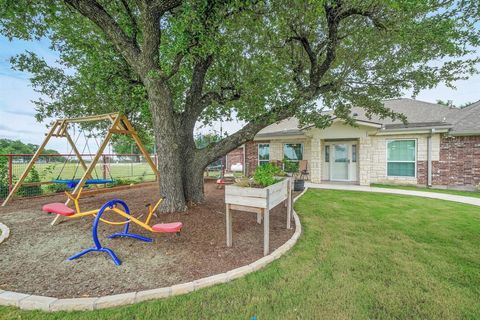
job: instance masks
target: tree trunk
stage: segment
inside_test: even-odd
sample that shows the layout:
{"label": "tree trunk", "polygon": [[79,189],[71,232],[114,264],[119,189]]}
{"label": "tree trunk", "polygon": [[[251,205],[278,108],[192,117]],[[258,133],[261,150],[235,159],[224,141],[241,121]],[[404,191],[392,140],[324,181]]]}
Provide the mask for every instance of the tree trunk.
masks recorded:
{"label": "tree trunk", "polygon": [[168,212],[185,211],[187,208],[184,192],[183,169],[183,164],[181,160],[179,149],[174,146],[178,146],[175,136],[157,135],[157,148],[159,155],[159,159],[158,168],[160,176],[159,181],[160,194],[164,199],[159,209],[162,212]]}
{"label": "tree trunk", "polygon": [[204,195],[204,166],[194,160],[187,162],[184,168],[184,177],[183,175],[184,191],[186,200],[189,205],[202,203],[205,200]]}
{"label": "tree trunk", "polygon": [[181,137],[181,146],[183,147],[181,160],[183,160],[183,177],[182,175],[185,199],[187,204],[190,205],[198,204],[204,202],[204,182],[203,177],[205,166],[206,168],[205,159],[199,158],[195,143],[193,131],[194,131],[195,121],[188,117],[183,117],[181,133],[179,131],[179,137]]}
{"label": "tree trunk", "polygon": [[181,142],[177,134],[177,125],[170,92],[168,87],[162,80],[146,81],[146,86],[149,97],[150,108],[152,115],[152,123],[155,134],[155,138],[159,157],[158,168],[160,176],[159,180],[160,194],[164,199],[159,209],[162,212],[168,212],[185,211],[187,208],[184,193],[183,178],[183,167]]}

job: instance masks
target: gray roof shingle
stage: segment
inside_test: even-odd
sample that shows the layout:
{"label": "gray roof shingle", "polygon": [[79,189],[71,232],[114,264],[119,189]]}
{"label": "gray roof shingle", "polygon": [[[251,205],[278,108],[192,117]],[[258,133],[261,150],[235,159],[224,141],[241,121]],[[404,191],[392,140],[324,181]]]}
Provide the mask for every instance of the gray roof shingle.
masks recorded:
{"label": "gray roof shingle", "polygon": [[[453,133],[480,133],[480,101],[462,109],[453,108],[443,105],[432,103],[406,98],[384,100],[384,106],[395,112],[404,114],[409,122],[405,125],[401,120],[388,118],[383,119],[375,115],[368,119],[364,108],[358,107],[353,107],[351,111],[356,120],[371,122],[380,124],[384,126],[386,130],[390,129],[411,128],[446,127],[451,126]],[[271,125],[261,130],[256,136],[302,135],[302,130],[299,126],[298,118],[292,117]]]}
{"label": "gray roof shingle", "polygon": [[480,101],[478,101],[469,106],[459,110],[452,115],[450,120],[454,126],[452,132],[459,134],[476,133],[480,133]]}

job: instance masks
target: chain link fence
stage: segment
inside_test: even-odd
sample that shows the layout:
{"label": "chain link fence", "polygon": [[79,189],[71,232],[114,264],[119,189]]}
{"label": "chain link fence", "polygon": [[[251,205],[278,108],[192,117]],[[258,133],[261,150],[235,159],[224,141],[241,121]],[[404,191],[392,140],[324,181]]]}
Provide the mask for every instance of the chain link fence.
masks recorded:
{"label": "chain link fence", "polygon": [[[96,154],[81,154],[83,161],[83,165],[76,156],[69,154],[55,154],[53,155],[41,155],[37,160],[23,184],[16,194],[17,197],[29,197],[61,192],[68,189],[66,184],[53,182],[56,180],[71,180],[80,179],[83,175],[85,171],[84,167],[88,167]],[[111,183],[93,186],[88,187],[111,187],[119,185],[127,185],[151,181],[155,181],[157,177],[144,158],[142,154],[103,154],[100,158],[91,174],[91,178],[96,179],[112,179]],[[0,156],[0,202],[6,198],[8,194],[28,165],[34,154],[4,154]],[[157,167],[158,164],[158,157],[155,155],[150,158]]]}

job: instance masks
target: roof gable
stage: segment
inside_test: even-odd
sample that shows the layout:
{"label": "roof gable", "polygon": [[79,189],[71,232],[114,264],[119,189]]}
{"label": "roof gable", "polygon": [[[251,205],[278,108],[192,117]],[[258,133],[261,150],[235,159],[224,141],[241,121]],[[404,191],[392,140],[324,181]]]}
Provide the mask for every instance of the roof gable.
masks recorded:
{"label": "roof gable", "polygon": [[[406,116],[408,123],[404,124],[400,119],[382,118],[374,114],[370,119],[366,114],[365,109],[358,107],[353,107],[351,111],[352,116],[357,120],[360,125],[363,122],[375,125],[379,124],[386,130],[397,130],[402,128],[415,130],[440,127],[447,128],[452,128],[453,133],[471,133],[475,132],[480,134],[480,101],[462,109],[453,108],[443,105],[406,98],[384,100],[385,107],[397,113],[401,113]],[[257,135],[262,137],[287,135],[291,136],[298,135],[303,135],[303,128],[299,127],[299,122],[297,118],[291,117],[269,126],[261,130]],[[324,113],[331,113],[330,110]]]}

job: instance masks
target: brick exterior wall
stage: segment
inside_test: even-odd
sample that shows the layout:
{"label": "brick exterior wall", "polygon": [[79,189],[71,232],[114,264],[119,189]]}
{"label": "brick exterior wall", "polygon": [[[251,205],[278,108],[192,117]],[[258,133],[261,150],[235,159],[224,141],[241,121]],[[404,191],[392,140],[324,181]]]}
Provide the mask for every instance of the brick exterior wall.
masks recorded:
{"label": "brick exterior wall", "polygon": [[250,141],[245,144],[246,157],[246,175],[249,176],[253,175],[254,172],[258,164],[258,146],[259,142],[255,141]]}
{"label": "brick exterior wall", "polygon": [[283,161],[283,149],[285,143],[293,143],[291,144],[299,143],[303,144],[303,159],[308,161],[308,170],[312,170],[311,163],[311,144],[309,139],[303,139],[287,138],[284,140],[273,140],[255,141],[247,142],[245,145],[246,158],[247,168],[246,173],[248,177],[253,175],[258,164],[258,144],[269,144],[270,149],[270,161]]}
{"label": "brick exterior wall", "polygon": [[[471,188],[480,185],[480,136],[450,137],[446,136],[442,136],[440,143],[440,157],[439,161],[432,161],[432,184],[439,186],[462,187]],[[418,184],[427,185],[427,161],[419,161],[417,164]]]}
{"label": "brick exterior wall", "polygon": [[228,153],[226,159],[226,170],[229,171],[231,170],[231,166],[235,164],[240,163],[244,166],[244,162],[243,147],[240,147]]}
{"label": "brick exterior wall", "polygon": [[477,187],[480,183],[480,136],[463,136],[451,137],[443,136],[441,140],[440,149],[440,161],[433,163],[433,185],[440,185],[457,186],[468,187]]}

